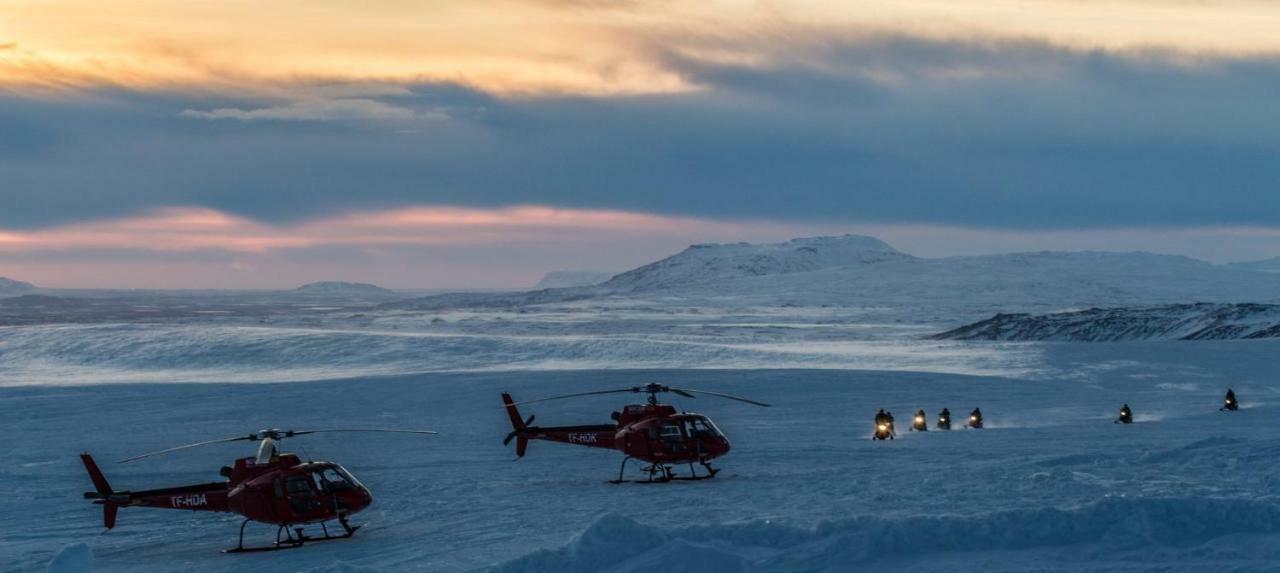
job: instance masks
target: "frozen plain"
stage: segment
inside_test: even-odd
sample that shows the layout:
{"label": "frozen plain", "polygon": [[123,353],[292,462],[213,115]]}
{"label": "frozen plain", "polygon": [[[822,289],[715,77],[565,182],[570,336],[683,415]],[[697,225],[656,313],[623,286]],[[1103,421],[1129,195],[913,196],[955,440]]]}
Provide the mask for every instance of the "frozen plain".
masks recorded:
{"label": "frozen plain", "polygon": [[[5,437],[0,484],[0,561],[5,571],[115,571],[635,571],[821,571],[892,570],[1269,571],[1280,564],[1280,382],[1275,364],[1280,341],[1072,343],[974,343],[921,341],[918,336],[959,324],[957,317],[929,310],[773,308],[682,312],[582,311],[516,316],[496,312],[448,316],[440,325],[400,313],[314,324],[97,324],[0,328]],[[123,511],[117,529],[101,535],[99,509],[79,498],[89,484],[75,454],[87,450],[104,459],[268,427],[299,428],[335,425],[429,428],[442,432],[426,439],[320,435],[293,441],[290,450],[343,463],[374,491],[376,503],[354,521],[368,524],[354,539],[263,555],[226,556],[218,550],[235,543],[237,518],[140,509]],[[776,404],[770,410],[706,398],[675,403],[711,415],[734,443],[717,480],[662,486],[610,485],[621,455],[538,442],[519,463],[500,440],[509,429],[497,397],[505,389],[522,398],[653,381],[735,393]],[[105,469],[114,486],[139,488],[216,479],[216,469],[247,450],[230,444]],[[870,417],[881,406],[905,420],[919,407],[932,414],[945,405],[958,416],[981,405],[989,429],[903,433],[891,443],[869,441]],[[530,406],[542,423],[599,423],[626,400],[608,396]],[[1229,414],[1215,411],[1227,386],[1238,391],[1245,409]],[[1122,401],[1133,405],[1138,423],[1125,427],[1110,422]]]}

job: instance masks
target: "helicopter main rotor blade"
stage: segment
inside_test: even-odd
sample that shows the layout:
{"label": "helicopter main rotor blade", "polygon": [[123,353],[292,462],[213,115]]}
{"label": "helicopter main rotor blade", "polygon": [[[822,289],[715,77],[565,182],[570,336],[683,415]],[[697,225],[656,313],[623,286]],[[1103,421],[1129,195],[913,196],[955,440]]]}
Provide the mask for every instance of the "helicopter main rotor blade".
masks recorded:
{"label": "helicopter main rotor blade", "polygon": [[[679,391],[710,395],[719,397],[743,402],[764,407],[771,407],[771,405],[766,403],[761,402],[736,396],[722,393],[701,390],[683,389]],[[678,391],[674,388],[671,388],[672,391]]]}
{"label": "helicopter main rotor blade", "polygon": [[413,430],[366,428],[348,428],[346,429],[324,429],[312,430],[290,431],[284,433],[284,437],[290,437],[318,433],[347,432],[370,432],[393,433],[403,433],[414,434],[435,435],[439,433],[435,431],[423,430]]}
{"label": "helicopter main rotor blade", "polygon": [[570,394],[517,402],[510,405],[517,406],[540,402],[577,397],[583,396],[607,394],[620,393],[637,393],[643,391],[643,387],[635,387],[631,388],[611,390],[595,391]]}
{"label": "helicopter main rotor blade", "polygon": [[147,453],[117,461],[116,463],[126,463],[150,457],[186,449],[215,444],[232,442],[237,441],[256,441],[260,439],[256,433],[251,435],[198,442]]}
{"label": "helicopter main rotor blade", "polygon": [[667,390],[684,397],[697,399],[695,398],[697,397],[693,395],[684,390],[672,387]]}

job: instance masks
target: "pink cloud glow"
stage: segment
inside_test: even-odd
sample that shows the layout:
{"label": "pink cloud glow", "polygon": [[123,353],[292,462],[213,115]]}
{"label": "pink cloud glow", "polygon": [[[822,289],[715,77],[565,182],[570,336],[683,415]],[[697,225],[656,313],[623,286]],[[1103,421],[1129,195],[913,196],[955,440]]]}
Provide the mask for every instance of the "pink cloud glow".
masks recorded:
{"label": "pink cloud glow", "polygon": [[516,241],[571,241],[577,236],[605,233],[615,236],[648,236],[663,234],[722,236],[780,226],[767,223],[733,223],[619,211],[566,209],[537,206],[521,206],[493,209],[423,206],[386,211],[353,213],[284,225],[268,224],[206,208],[168,208],[133,217],[85,222],[40,230],[0,232],[0,252],[121,249],[167,252],[210,250],[259,254],[277,250],[333,246],[375,247],[417,245],[477,245]]}
{"label": "pink cloud glow", "polygon": [[525,206],[486,209],[437,206],[417,206],[391,210],[348,213],[287,224],[270,224],[206,208],[166,208],[131,217],[83,222],[39,230],[0,230],[0,274],[48,287],[166,288],[285,288],[316,280],[361,280],[398,288],[528,287],[549,270],[586,268],[624,270],[668,256],[693,243],[746,241],[773,242],[804,236],[856,233],[876,236],[906,252],[928,257],[1036,250],[1141,250],[1185,254],[1218,262],[1280,256],[1280,229],[1240,227],[1177,229],[1093,229],[1018,231],[917,224],[865,224],[746,220],[729,221],[617,211]]}

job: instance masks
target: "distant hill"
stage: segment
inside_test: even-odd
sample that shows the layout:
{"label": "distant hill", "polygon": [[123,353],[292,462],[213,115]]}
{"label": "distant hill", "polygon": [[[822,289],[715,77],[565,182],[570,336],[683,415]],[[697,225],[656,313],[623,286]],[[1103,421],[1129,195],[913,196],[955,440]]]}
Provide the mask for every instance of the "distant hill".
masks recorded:
{"label": "distant hill", "polygon": [[34,292],[38,288],[33,284],[3,277],[0,277],[0,296],[14,296]]}
{"label": "distant hill", "polygon": [[305,284],[295,289],[294,292],[315,295],[338,295],[361,296],[396,296],[395,291],[367,283],[334,281],[324,281]]}
{"label": "distant hill", "polygon": [[563,288],[574,287],[593,286],[605,282],[620,272],[615,270],[559,270],[546,273],[533,289]]}
{"label": "distant hill", "polygon": [[599,285],[499,294],[469,293],[434,296],[391,304],[398,308],[515,307],[597,299],[663,299],[710,305],[887,305],[995,307],[1031,311],[1047,307],[1122,306],[1200,302],[1228,303],[1241,301],[1280,302],[1280,274],[1227,265],[1217,265],[1188,257],[1140,252],[1033,252],[962,257],[922,258],[906,254],[873,237],[848,235],[837,237],[813,237],[772,244],[726,244],[694,245],[675,255],[617,275]]}
{"label": "distant hill", "polygon": [[1222,304],[1200,303],[1193,304],[1152,306],[1128,308],[1096,308],[1080,311],[1034,315],[1030,314],[1000,314],[985,320],[932,336],[936,339],[958,340],[1025,341],[1082,341],[1087,342],[1153,340],[1212,340],[1280,338],[1280,305],[1262,304]]}
{"label": "distant hill", "polygon": [[1280,256],[1268,259],[1235,263],[1230,263],[1226,266],[1237,269],[1258,271],[1263,272],[1267,272],[1280,273]]}
{"label": "distant hill", "polygon": [[775,275],[811,272],[826,269],[915,259],[872,237],[847,235],[839,237],[801,238],[775,244],[695,244],[678,254],[618,275],[603,284],[603,288],[632,291],[648,291],[690,286],[720,284],[737,279]]}

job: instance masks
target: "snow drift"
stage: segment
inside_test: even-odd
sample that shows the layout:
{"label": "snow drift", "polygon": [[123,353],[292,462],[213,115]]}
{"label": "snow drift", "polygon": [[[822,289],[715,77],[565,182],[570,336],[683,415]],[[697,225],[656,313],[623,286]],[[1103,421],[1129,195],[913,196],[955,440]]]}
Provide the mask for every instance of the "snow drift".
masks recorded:
{"label": "snow drift", "polygon": [[947,340],[1055,341],[1194,340],[1218,340],[1275,338],[1280,337],[1280,305],[1256,304],[1200,304],[1150,306],[1133,308],[1096,308],[1080,311],[1038,315],[1026,314],[999,314],[989,319],[935,335],[932,339]]}
{"label": "snow drift", "polygon": [[1160,498],[1154,499],[1110,497],[1082,507],[1009,510],[979,515],[918,516],[907,519],[865,517],[824,523],[811,530],[764,522],[674,528],[645,525],[611,513],[601,517],[570,543],[559,549],[538,551],[494,568],[497,573],[641,572],[664,563],[663,569],[679,571],[814,571],[843,570],[889,561],[908,561],[945,552],[1018,551],[1096,543],[1109,549],[1108,560],[1114,562],[1115,552],[1138,551],[1159,547],[1192,555],[1195,547],[1232,534],[1272,533],[1280,530],[1280,506],[1272,502],[1191,498]]}
{"label": "snow drift", "polygon": [[440,371],[672,368],[853,368],[993,374],[1019,374],[1034,365],[1034,352],[960,348],[960,342],[947,345],[917,341],[852,341],[833,343],[711,341],[678,336],[545,334],[536,336],[522,335],[264,327],[260,326],[95,324],[0,327],[0,354],[6,366],[0,370],[0,386],[91,384],[122,382],[277,382]]}

